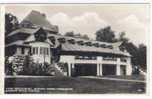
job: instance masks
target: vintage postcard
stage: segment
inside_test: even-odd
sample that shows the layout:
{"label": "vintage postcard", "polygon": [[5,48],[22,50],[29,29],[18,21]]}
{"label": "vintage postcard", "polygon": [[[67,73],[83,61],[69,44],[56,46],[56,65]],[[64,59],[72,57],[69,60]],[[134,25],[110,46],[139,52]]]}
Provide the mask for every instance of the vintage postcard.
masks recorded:
{"label": "vintage postcard", "polygon": [[149,4],[30,4],[3,4],[6,5],[3,7],[5,24],[2,25],[5,29],[4,33],[5,37],[5,57],[4,70],[5,74],[4,81],[4,94],[9,94],[78,94],[146,94],[148,90],[149,72],[147,68],[149,68],[147,52],[148,46],[149,27],[150,18],[149,11],[150,9]]}

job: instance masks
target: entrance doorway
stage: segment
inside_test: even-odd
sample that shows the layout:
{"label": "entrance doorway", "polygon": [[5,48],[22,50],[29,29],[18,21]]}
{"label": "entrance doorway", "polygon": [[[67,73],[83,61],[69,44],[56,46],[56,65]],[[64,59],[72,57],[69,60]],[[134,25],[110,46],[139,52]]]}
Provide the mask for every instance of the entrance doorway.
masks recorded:
{"label": "entrance doorway", "polygon": [[126,75],[126,65],[120,65],[120,74],[122,75]]}
{"label": "entrance doorway", "polygon": [[75,74],[74,72],[75,76],[96,76],[97,74],[97,64],[75,64]]}
{"label": "entrance doorway", "polygon": [[107,64],[103,64],[102,67],[102,71],[103,69],[102,74],[105,75],[116,75],[116,65]]}

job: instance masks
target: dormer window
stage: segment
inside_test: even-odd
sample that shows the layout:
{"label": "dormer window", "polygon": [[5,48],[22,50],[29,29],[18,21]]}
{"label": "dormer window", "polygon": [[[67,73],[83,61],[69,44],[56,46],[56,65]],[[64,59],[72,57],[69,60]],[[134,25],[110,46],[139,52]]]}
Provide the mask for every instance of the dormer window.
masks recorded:
{"label": "dormer window", "polygon": [[113,46],[112,45],[108,45],[107,48],[112,49],[113,49]]}
{"label": "dormer window", "polygon": [[99,43],[94,43],[93,46],[98,47],[99,47]]}
{"label": "dormer window", "polygon": [[84,45],[84,42],[82,41],[77,41],[77,44],[80,45]]}
{"label": "dormer window", "polygon": [[40,41],[43,42],[47,39],[47,35],[45,31],[41,28],[34,34],[36,41]]}
{"label": "dormer window", "polygon": [[54,36],[50,36],[49,39],[55,39],[55,37]]}
{"label": "dormer window", "polygon": [[101,44],[100,47],[105,48],[106,48],[106,45],[105,44]]}
{"label": "dormer window", "polygon": [[93,43],[89,42],[84,43],[88,46],[92,46],[92,44]]}
{"label": "dormer window", "polygon": [[56,40],[54,36],[50,36],[49,38],[52,43],[53,43],[54,45]]}
{"label": "dormer window", "polygon": [[68,43],[75,44],[75,40],[73,39],[71,39],[67,41],[70,42]]}
{"label": "dormer window", "polygon": [[66,42],[65,38],[58,38],[58,41],[61,43],[65,43]]}

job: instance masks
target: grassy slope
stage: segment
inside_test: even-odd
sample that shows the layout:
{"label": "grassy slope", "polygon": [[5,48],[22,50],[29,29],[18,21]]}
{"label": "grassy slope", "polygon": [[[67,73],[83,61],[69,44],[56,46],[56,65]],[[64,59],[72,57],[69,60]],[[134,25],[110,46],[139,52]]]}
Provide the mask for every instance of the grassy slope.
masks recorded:
{"label": "grassy slope", "polygon": [[140,93],[136,91],[139,89],[143,89],[145,86],[145,84],[144,83],[128,82],[114,81],[98,79],[81,78],[61,77],[56,78],[58,77],[53,77],[51,78],[6,78],[5,81],[5,88],[13,87],[17,87],[34,88],[73,88],[73,90],[71,91],[52,90],[50,91],[40,91],[43,93],[93,93],[102,93],[100,94],[109,93]]}

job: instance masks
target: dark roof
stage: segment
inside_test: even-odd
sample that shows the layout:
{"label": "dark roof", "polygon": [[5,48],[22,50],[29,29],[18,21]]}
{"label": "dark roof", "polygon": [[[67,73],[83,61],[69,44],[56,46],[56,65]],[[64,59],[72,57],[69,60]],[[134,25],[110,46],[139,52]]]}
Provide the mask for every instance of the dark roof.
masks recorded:
{"label": "dark roof", "polygon": [[7,37],[12,36],[18,33],[22,33],[33,34],[39,30],[40,28],[35,29],[27,28],[21,28],[19,29],[18,29],[14,31],[7,35]]}
{"label": "dark roof", "polygon": [[[65,51],[74,51],[89,52],[93,52],[108,53],[119,54],[127,56],[130,56],[129,53],[120,51],[119,48],[119,47],[121,44],[121,42],[113,43],[109,43],[96,41],[90,40],[86,40],[78,38],[69,37],[61,35],[53,34],[48,33],[48,38],[51,37],[55,38],[55,43],[54,48],[56,48],[60,45],[59,38],[65,39],[66,42],[62,43],[62,50]],[[32,35],[40,29],[41,28],[34,29],[22,28],[20,29],[19,29],[15,31],[14,31],[7,36],[13,36],[13,35],[21,32],[30,34],[30,36],[23,41],[12,42],[11,44],[7,45],[8,46],[18,43],[16,44],[24,44],[26,42],[34,41],[35,39],[34,40],[34,35]],[[88,46],[85,44],[83,45],[79,44],[76,42],[79,42],[79,41],[84,43],[90,43],[88,44],[92,46]],[[66,41],[71,41],[71,40],[75,42],[75,43],[70,43]],[[46,41],[51,44],[52,45],[53,45],[51,41],[49,40]],[[99,44],[99,46],[93,46],[96,45]],[[108,46],[106,47],[100,47],[102,46]],[[42,27],[41,29],[43,29]]]}
{"label": "dark roof", "polygon": [[[59,38],[60,38],[64,39],[62,38],[67,39],[65,40],[67,41],[61,44],[62,46],[62,50],[65,51],[75,51],[88,52],[92,52],[107,53],[118,54],[126,56],[130,56],[130,54],[126,52],[123,52],[118,49],[121,44],[121,42],[112,43],[102,42],[90,40],[86,40],[78,38],[69,37],[61,35],[51,34],[49,34],[48,37],[54,37],[56,40],[57,43]],[[92,43],[92,46],[82,45],[81,45],[77,43],[72,44],[72,43],[67,42],[69,40],[75,40],[75,42]],[[102,46],[106,46],[104,47],[99,47],[101,46],[97,47],[99,46],[93,46],[95,43],[95,45],[98,44]]]}
{"label": "dark roof", "polygon": [[57,39],[62,38],[66,39],[66,41],[71,40],[75,40],[75,42],[78,42],[83,43],[81,42],[85,43],[89,43],[88,42],[92,43],[92,45],[94,45],[97,44],[95,45],[99,44],[99,46],[106,46],[104,45],[108,46],[112,46],[114,49],[119,47],[120,46],[122,42],[110,43],[105,42],[101,42],[93,40],[87,40],[79,38],[70,37],[61,35],[53,34],[48,34],[48,37],[53,37]]}
{"label": "dark roof", "polygon": [[22,25],[25,24],[30,23],[30,24],[42,27],[46,29],[54,32],[58,32],[58,27],[56,25],[52,25],[47,19],[45,15],[46,14],[41,13],[37,11],[33,11],[35,10],[32,11],[22,20],[20,24]]}
{"label": "dark roof", "polygon": [[8,47],[16,45],[23,46],[30,46],[28,44],[24,44],[24,41],[23,40],[20,40],[16,41],[6,45],[5,47]]}
{"label": "dark roof", "polygon": [[130,54],[125,52],[123,52],[119,50],[111,49],[107,49],[99,47],[92,46],[80,45],[79,45],[75,43],[76,44],[72,44],[65,42],[67,43],[63,43],[62,46],[62,51],[68,51],[66,52],[70,51],[74,51],[75,53],[75,51],[82,52],[91,52],[106,53],[117,54],[126,56],[130,56]]}

